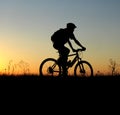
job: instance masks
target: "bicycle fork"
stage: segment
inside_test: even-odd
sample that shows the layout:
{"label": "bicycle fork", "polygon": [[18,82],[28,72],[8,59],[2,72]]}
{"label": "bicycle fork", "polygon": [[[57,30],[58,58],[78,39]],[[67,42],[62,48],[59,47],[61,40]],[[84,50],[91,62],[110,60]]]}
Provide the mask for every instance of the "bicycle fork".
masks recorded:
{"label": "bicycle fork", "polygon": [[81,73],[85,74],[85,70],[82,62],[81,64],[79,60],[78,64],[79,62],[80,73]]}

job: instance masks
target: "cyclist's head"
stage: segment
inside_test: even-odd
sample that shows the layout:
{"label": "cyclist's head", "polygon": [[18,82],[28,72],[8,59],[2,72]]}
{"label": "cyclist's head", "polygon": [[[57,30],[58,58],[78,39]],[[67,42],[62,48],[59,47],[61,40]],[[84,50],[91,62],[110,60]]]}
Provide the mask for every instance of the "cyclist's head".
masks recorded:
{"label": "cyclist's head", "polygon": [[76,27],[76,25],[72,23],[67,23],[67,28],[70,29],[75,29]]}

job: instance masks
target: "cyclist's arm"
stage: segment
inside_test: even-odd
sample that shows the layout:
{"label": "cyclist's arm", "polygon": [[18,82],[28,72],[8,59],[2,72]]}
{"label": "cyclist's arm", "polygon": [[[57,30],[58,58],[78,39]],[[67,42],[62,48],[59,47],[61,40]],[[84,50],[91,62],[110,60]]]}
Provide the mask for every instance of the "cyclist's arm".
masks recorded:
{"label": "cyclist's arm", "polygon": [[79,46],[84,49],[86,47],[83,47],[81,43],[77,40],[74,34],[71,34],[70,38],[73,40],[74,40],[75,43]]}
{"label": "cyclist's arm", "polygon": [[86,50],[86,49],[76,38],[72,39],[76,42],[75,43],[83,49]]}
{"label": "cyclist's arm", "polygon": [[68,43],[71,48],[73,52],[76,51],[73,47],[70,41],[68,41]]}
{"label": "cyclist's arm", "polygon": [[73,41],[74,39],[75,43],[81,47],[83,47],[81,43],[76,39],[74,37]]}

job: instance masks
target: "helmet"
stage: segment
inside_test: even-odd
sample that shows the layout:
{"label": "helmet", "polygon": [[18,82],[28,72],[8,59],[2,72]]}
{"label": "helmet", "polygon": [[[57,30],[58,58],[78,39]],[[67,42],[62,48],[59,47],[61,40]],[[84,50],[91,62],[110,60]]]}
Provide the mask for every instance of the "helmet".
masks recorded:
{"label": "helmet", "polygon": [[76,28],[75,24],[71,23],[67,23],[67,28],[74,28],[72,29]]}

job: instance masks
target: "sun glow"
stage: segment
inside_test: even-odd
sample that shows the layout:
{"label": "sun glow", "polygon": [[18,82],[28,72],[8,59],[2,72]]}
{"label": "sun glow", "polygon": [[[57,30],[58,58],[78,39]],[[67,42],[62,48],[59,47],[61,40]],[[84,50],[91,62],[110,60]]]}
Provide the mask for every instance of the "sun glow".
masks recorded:
{"label": "sun glow", "polygon": [[5,57],[0,56],[0,74],[3,73],[7,72],[6,71],[6,65],[7,65]]}

